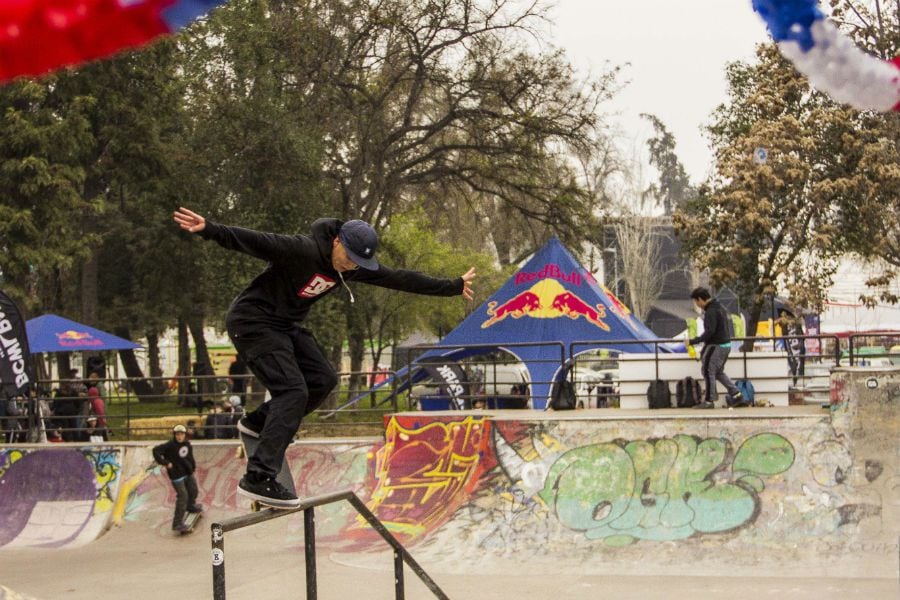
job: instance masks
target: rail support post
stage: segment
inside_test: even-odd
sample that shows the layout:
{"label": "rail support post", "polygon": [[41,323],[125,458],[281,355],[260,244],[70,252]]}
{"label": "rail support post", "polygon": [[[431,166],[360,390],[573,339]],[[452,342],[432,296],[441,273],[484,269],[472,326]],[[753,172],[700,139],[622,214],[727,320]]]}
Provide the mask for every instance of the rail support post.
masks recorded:
{"label": "rail support post", "polygon": [[226,596],[224,554],[224,531],[218,523],[213,523],[211,527],[212,551],[213,577],[213,594],[214,600],[225,600]]}
{"label": "rail support post", "polygon": [[405,600],[404,579],[404,573],[403,571],[404,567],[403,558],[400,552],[395,549],[393,553],[394,557],[395,577],[395,596],[396,600]]}
{"label": "rail support post", "polygon": [[304,510],[304,532],[305,548],[306,570],[306,586],[307,592],[306,596],[307,600],[317,600],[316,552],[315,535],[315,521],[314,508],[311,507]]}

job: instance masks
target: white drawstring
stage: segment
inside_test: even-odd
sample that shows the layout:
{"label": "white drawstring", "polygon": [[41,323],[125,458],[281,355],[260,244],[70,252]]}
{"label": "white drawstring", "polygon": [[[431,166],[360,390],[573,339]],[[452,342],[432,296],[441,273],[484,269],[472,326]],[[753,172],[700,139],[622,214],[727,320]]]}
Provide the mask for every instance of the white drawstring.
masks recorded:
{"label": "white drawstring", "polygon": [[347,289],[350,296],[350,300],[351,304],[355,302],[355,299],[352,293],[352,291],[346,283],[341,272],[339,270],[338,272],[339,278],[340,278],[343,286]]}

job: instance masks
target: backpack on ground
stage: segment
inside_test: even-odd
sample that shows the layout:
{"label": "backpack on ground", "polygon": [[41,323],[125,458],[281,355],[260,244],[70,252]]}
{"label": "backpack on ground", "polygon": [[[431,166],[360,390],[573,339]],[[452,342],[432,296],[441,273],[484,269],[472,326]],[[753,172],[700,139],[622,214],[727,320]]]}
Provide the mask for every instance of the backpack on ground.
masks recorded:
{"label": "backpack on ground", "polygon": [[752,406],[755,405],[755,389],[751,380],[747,379],[740,379],[735,382],[735,385],[740,392],[743,398],[742,403]]}
{"label": "backpack on ground", "polygon": [[679,408],[689,408],[699,404],[702,400],[702,392],[700,382],[692,377],[688,376],[676,382],[676,406]]}
{"label": "backpack on ground", "polygon": [[650,382],[647,392],[647,397],[649,408],[654,409],[667,408],[671,408],[671,394],[669,389],[668,382],[660,379],[657,379]]}
{"label": "backpack on ground", "polygon": [[554,410],[572,410],[576,408],[576,392],[574,387],[568,376],[564,376],[561,380],[557,381],[553,387],[550,404],[550,408]]}

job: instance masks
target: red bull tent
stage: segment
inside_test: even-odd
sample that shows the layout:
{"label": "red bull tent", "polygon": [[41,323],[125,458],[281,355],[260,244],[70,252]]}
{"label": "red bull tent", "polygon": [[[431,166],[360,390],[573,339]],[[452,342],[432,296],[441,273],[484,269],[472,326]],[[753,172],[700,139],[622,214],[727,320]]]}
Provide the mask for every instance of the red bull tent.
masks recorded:
{"label": "red bull tent", "polygon": [[[553,382],[560,376],[560,346],[505,346],[513,343],[562,342],[568,355],[570,343],[576,341],[628,341],[632,343],[579,345],[576,350],[580,353],[602,348],[624,352],[654,352],[653,343],[643,344],[639,341],[657,339],[656,335],[633,315],[629,309],[591,275],[556,238],[552,239],[482,305],[438,343],[448,349],[430,350],[413,362],[413,382],[428,376],[418,363],[435,356],[455,360],[496,350],[508,352],[523,362],[529,373],[534,408],[544,409]],[[397,374],[403,387],[408,383],[409,377],[404,370]]]}
{"label": "red bull tent", "polygon": [[141,348],[140,345],[125,339],[53,314],[48,314],[26,321],[27,336],[32,353],[54,352],[97,351],[124,350]]}

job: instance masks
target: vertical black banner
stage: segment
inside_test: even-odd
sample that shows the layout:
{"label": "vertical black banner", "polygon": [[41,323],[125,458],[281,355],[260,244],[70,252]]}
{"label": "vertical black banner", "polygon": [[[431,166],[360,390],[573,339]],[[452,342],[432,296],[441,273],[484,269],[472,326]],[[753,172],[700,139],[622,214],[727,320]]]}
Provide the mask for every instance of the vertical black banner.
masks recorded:
{"label": "vertical black banner", "polygon": [[7,396],[26,395],[35,380],[33,359],[29,349],[25,324],[18,309],[11,299],[0,290],[0,386]]}
{"label": "vertical black banner", "polygon": [[431,379],[442,386],[453,400],[453,405],[459,409],[464,409],[470,394],[465,374],[458,362],[451,360],[445,360],[438,357],[419,360],[421,366],[426,369]]}

